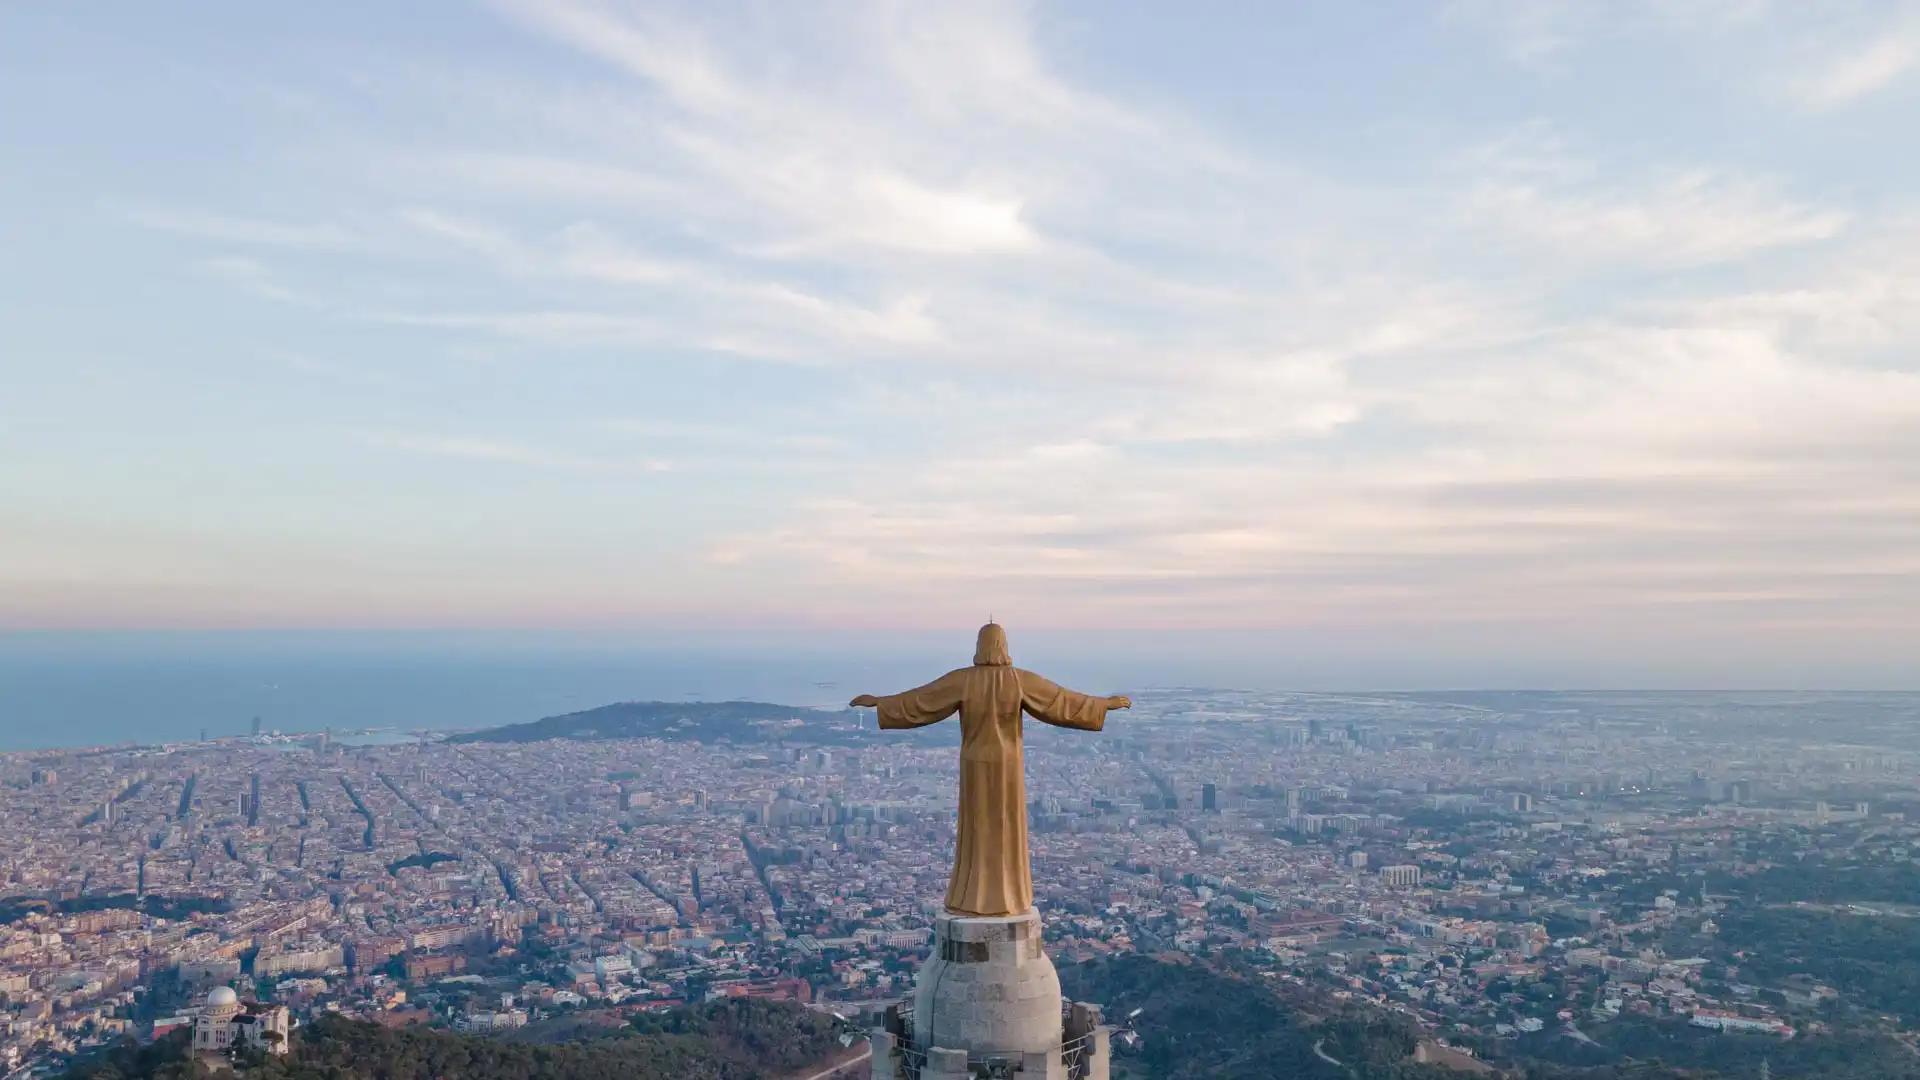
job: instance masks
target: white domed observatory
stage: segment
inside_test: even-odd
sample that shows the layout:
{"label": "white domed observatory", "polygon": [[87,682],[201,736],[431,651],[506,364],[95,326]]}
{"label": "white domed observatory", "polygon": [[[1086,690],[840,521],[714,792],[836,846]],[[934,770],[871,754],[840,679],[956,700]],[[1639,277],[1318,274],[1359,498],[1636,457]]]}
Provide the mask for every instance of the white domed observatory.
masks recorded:
{"label": "white domed observatory", "polygon": [[231,1053],[237,1045],[278,1055],[288,1053],[291,1018],[287,1008],[279,1005],[249,1005],[242,1003],[233,988],[222,985],[210,990],[195,1017],[193,1033],[193,1051],[198,1056],[221,1056]]}

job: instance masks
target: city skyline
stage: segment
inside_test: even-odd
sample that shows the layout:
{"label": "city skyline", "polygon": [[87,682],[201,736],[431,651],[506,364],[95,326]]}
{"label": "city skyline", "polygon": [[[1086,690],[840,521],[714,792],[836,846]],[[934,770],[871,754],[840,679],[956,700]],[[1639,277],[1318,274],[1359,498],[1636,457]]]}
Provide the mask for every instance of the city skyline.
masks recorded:
{"label": "city skyline", "polygon": [[[1128,1076],[1338,1076],[1311,1063],[1373,1058],[1351,1076],[1380,1079],[1436,1055],[1486,1076],[1591,1076],[1556,1064],[1618,1062],[1651,1080],[1750,1080],[1763,1054],[1781,1080],[1913,1080],[1910,1028],[1920,1011],[1911,980],[1918,695],[1292,694],[1147,689],[1097,737],[1034,723],[1023,739],[1034,899],[1041,992],[1096,1007]],[[984,982],[938,979],[941,961],[981,962],[939,941],[998,921],[951,917],[941,903],[956,851],[955,788],[964,769],[953,724],[902,737],[861,714],[739,704],[616,706],[568,722],[394,741],[351,731],[216,733],[159,746],[0,753],[0,994],[0,1068],[79,1079],[171,1076],[155,1066],[193,1054],[220,1063],[236,1007],[283,1034],[266,1050],[356,1076],[523,1077],[486,1059],[536,1040],[551,1077],[610,1076],[602,1052],[623,1050],[641,1078],[697,1075],[626,1025],[636,1012],[673,1024],[718,1014],[832,1018],[827,1040],[792,1031],[754,1046],[804,1063],[846,1053],[857,1076],[900,1080],[897,1052],[951,1043],[918,991]],[[456,1058],[349,1047],[381,1031],[458,1045]],[[123,1038],[145,1046],[146,1068],[44,1072],[101,1055]],[[1222,1001],[1266,1001],[1260,1022],[1220,1022]],[[720,1075],[793,1077],[792,1067],[745,1069]],[[1196,1067],[1166,1069],[1168,1048]]]}
{"label": "city skyline", "polygon": [[1912,686],[1910,646],[1920,628],[1920,213],[1908,121],[1920,95],[1920,7],[1871,3],[1810,11],[1754,0],[1599,8],[1483,2],[1258,14],[1206,5],[1184,20],[1108,5],[623,6],[568,2],[305,9],[10,6],[0,13],[0,97],[33,106],[0,111],[0,370],[0,644],[86,630],[560,634],[600,641],[755,638],[771,649],[964,635],[989,614],[1055,644],[1098,630],[1130,656],[1212,649],[1224,677],[1286,651],[1295,666],[1264,685]]}

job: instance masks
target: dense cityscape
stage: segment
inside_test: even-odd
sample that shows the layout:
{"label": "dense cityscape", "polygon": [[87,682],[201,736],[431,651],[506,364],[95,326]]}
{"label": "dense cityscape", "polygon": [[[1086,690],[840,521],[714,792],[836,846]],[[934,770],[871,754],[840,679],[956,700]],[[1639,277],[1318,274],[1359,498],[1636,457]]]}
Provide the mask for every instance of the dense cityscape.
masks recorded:
{"label": "dense cityscape", "polygon": [[[1779,1042],[1768,1075],[1793,1076],[1785,1048],[1811,1036],[1868,1032],[1908,1043],[1920,1022],[1920,984],[1898,967],[1916,957],[1913,888],[1920,880],[1920,747],[1912,695],[1604,694],[1300,695],[1177,689],[1146,692],[1098,738],[1029,725],[1027,766],[1036,897],[1059,965],[1139,953],[1237,969],[1314,1008],[1370,1007],[1416,1023],[1424,1057],[1465,1069],[1609,1041],[1608,1031],[1676,1025],[1695,1037]],[[567,1015],[619,1018],[698,1001],[754,997],[807,1004],[847,1019],[849,1053],[861,1018],[910,993],[945,886],[953,845],[955,725],[918,732],[870,732],[871,715],[767,708],[716,740],[692,705],[659,708],[650,737],[488,735],[250,732],[179,743],[0,756],[0,1063],[22,1076],[50,1071],[120,1039],[148,1040],[194,1022],[217,987],[296,1030],[326,1014],[510,1036]],[[1155,1037],[1145,1021],[1122,1044]]]}
{"label": "dense cityscape", "polygon": [[0,3],[0,1080],[1920,1080],[1920,139],[1920,0],[1415,0],[1397,3],[1115,3],[1110,0],[444,0],[432,3]]}

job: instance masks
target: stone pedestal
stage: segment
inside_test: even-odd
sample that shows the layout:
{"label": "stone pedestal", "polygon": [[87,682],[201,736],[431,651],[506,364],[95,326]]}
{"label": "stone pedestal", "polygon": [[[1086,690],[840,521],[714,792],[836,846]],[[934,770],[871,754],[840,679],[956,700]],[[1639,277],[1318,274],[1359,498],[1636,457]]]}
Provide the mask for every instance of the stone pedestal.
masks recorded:
{"label": "stone pedestal", "polygon": [[1077,1004],[1064,1011],[1057,973],[1042,947],[1040,917],[1032,910],[1011,917],[983,917],[940,914],[935,923],[931,955],[919,972],[912,1007],[890,1009],[885,1028],[874,1033],[873,1077],[889,1080],[961,1080],[989,1076],[1036,1080],[1106,1080],[1108,1073],[1108,1035],[1096,1007]]}
{"label": "stone pedestal", "polygon": [[1042,1052],[1061,1043],[1061,992],[1056,971],[1042,948],[1039,914],[1031,909],[1020,915],[1001,917],[938,915],[932,940],[933,952],[917,976],[914,1013],[916,1041],[925,1047],[961,1048],[976,1058],[994,1055],[1016,1057],[1030,1051]]}

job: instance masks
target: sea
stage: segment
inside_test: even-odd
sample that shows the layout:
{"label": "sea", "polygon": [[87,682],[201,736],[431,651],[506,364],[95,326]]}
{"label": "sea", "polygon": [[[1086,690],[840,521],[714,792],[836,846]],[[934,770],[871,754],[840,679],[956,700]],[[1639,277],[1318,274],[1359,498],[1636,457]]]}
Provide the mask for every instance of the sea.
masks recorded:
{"label": "sea", "polygon": [[[840,707],[858,692],[887,693],[918,685],[971,660],[972,631],[785,634],[777,637],[719,632],[643,637],[591,634],[334,631],[130,632],[0,632],[0,751],[162,743],[247,734],[256,716],[265,732],[372,732],[371,738],[405,737],[407,732],[461,730],[524,722],[616,702],[757,700],[807,707]],[[1189,634],[1174,648],[1157,636],[1079,631],[1013,633],[1014,660],[1075,688],[1095,693],[1136,693],[1162,686],[1314,691],[1465,686],[1595,687],[1585,673],[1451,655],[1436,647],[1395,647],[1371,656],[1348,643],[1233,635],[1212,642]],[[1614,677],[1623,686],[1687,685],[1657,669]],[[1869,688],[1898,678],[1910,686],[1910,668],[1856,682]],[[1709,673],[1707,685],[1740,685]]]}
{"label": "sea", "polygon": [[[418,631],[0,632],[0,751],[170,742],[248,734],[256,716],[264,732],[433,731],[473,729],[528,721],[616,702],[758,700],[805,707],[842,707],[858,692],[888,693],[918,685],[972,660],[973,631],[755,634],[711,630],[673,634]],[[1086,648],[1085,635],[1017,636],[1016,659],[1071,684],[1106,693],[1137,688],[1151,666],[1137,648],[1106,654]]]}
{"label": "sea", "polygon": [[[110,651],[92,655],[51,655],[0,651],[0,751],[136,743],[147,744],[246,734],[257,716],[265,732],[466,730],[524,721],[629,700],[762,700],[802,706],[843,706],[855,692],[842,686],[855,667],[838,671],[792,656],[649,653],[585,655],[463,652],[442,655],[212,651]],[[876,682],[877,693],[899,688]]]}

